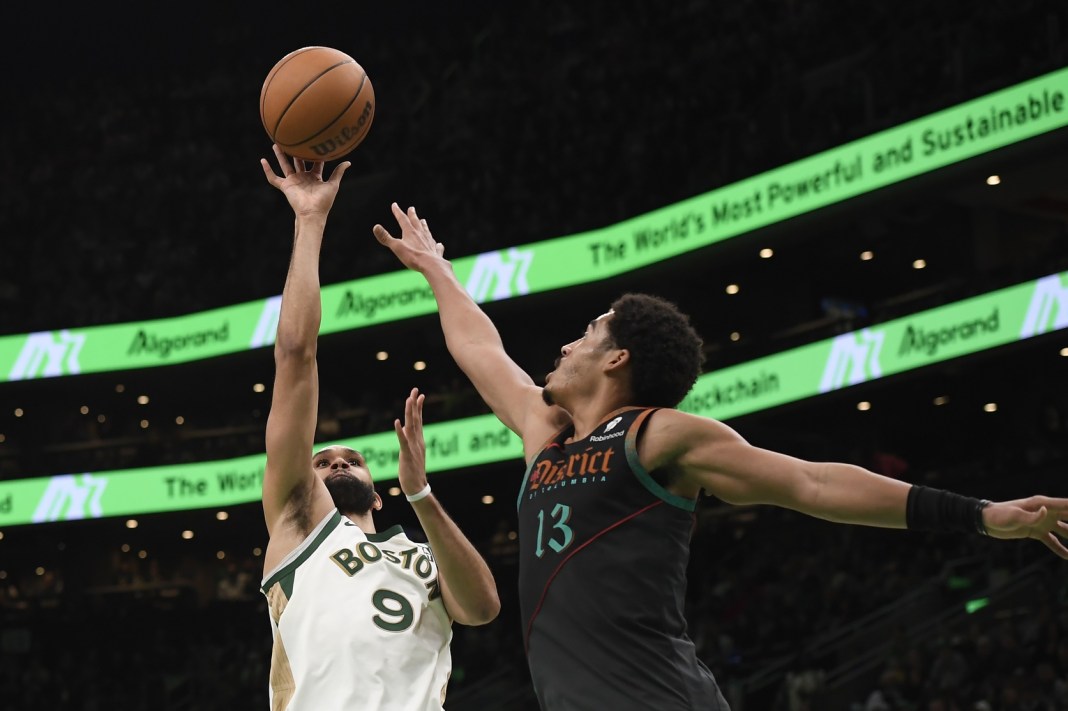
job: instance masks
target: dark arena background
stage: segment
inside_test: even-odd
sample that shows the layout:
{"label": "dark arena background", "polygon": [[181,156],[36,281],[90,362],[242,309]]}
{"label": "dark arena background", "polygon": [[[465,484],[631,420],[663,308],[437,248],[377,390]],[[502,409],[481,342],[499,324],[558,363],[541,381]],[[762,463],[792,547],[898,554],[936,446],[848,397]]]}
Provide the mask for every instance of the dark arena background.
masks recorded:
{"label": "dark arena background", "polygon": [[[706,343],[706,372],[682,408],[724,420],[752,443],[808,459],[850,461],[889,476],[995,500],[1068,493],[1068,5],[1040,0],[852,3],[593,0],[577,3],[453,3],[12,6],[5,10],[0,240],[0,707],[12,709],[266,710],[270,628],[259,585],[266,534],[258,494],[272,374],[270,305],[285,283],[293,219],[284,197],[267,185],[257,161],[271,150],[256,109],[263,77],[283,54],[306,45],[331,45],[355,57],[373,80],[378,105],[368,138],[353,152],[323,247],[324,332],[320,339],[320,442],[345,441],[369,450],[385,503],[378,526],[417,524],[391,478],[390,427],[412,385],[426,391],[430,477],[438,497],[494,568],[504,608],[488,627],[455,629],[448,711],[536,709],[522,648],[516,597],[515,497],[524,471],[518,451],[447,354],[431,299],[370,234],[374,223],[391,225],[390,202],[417,206],[501,331],[507,350],[539,383],[563,345],[625,291],[656,292],[688,311]],[[1068,565],[1038,543],[839,526],[772,507],[732,507],[708,496],[699,503],[689,574],[688,631],[736,711],[1043,711],[1068,708]]]}

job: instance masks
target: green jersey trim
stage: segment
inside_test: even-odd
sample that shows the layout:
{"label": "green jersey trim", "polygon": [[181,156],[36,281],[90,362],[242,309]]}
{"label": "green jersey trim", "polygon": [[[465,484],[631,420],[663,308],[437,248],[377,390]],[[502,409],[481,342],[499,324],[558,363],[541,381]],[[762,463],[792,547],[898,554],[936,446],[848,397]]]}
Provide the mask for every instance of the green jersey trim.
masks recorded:
{"label": "green jersey trim", "polygon": [[667,503],[671,505],[691,513],[696,510],[696,501],[673,494],[655,480],[641,463],[637,451],[637,444],[638,436],[647,419],[657,409],[651,409],[645,411],[638,416],[631,425],[625,441],[625,455],[632,470],[641,484],[652,494]]}
{"label": "green jersey trim", "polygon": [[261,589],[265,595],[274,584],[293,572],[311,556],[323,542],[341,523],[344,517],[335,509],[318,532],[310,542],[306,542],[305,547],[295,559],[285,564],[279,569],[262,585]]}
{"label": "green jersey trim", "polygon": [[365,534],[368,541],[376,543],[387,541],[397,535],[404,533],[403,526],[398,523],[382,532],[371,533]]}

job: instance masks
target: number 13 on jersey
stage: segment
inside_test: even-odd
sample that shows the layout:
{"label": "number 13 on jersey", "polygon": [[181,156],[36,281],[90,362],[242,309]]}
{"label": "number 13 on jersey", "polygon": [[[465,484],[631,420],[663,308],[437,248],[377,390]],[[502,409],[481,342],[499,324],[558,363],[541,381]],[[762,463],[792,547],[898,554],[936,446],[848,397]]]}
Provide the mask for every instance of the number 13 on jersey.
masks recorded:
{"label": "number 13 on jersey", "polygon": [[[574,533],[568,523],[571,513],[571,507],[561,503],[557,503],[550,513],[551,527],[548,533],[547,545],[556,553],[560,553],[570,546],[574,539]],[[542,557],[546,551],[542,543],[546,540],[545,523],[545,509],[538,511],[538,530],[535,553],[538,558]]]}

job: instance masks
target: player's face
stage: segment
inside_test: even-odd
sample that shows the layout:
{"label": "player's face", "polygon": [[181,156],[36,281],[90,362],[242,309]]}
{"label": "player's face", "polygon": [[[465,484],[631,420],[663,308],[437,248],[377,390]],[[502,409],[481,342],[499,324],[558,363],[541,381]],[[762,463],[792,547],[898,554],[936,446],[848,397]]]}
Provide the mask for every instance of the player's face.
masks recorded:
{"label": "player's face", "polygon": [[343,513],[363,514],[372,509],[381,508],[382,503],[380,498],[374,490],[372,479],[363,456],[357,451],[343,447],[331,447],[318,452],[313,458],[312,463],[313,471],[325,484],[339,510]]}
{"label": "player's face", "polygon": [[581,389],[600,373],[599,365],[606,355],[612,342],[607,323],[614,313],[610,311],[590,321],[581,337],[563,346],[551,372],[546,377],[546,381],[543,391],[543,397],[548,404],[560,403],[561,397],[566,397],[567,393],[576,389]]}
{"label": "player's face", "polygon": [[329,447],[313,455],[312,466],[318,477],[324,480],[331,476],[342,475],[355,476],[369,483],[371,482],[371,477],[362,454],[355,450],[344,447]]}

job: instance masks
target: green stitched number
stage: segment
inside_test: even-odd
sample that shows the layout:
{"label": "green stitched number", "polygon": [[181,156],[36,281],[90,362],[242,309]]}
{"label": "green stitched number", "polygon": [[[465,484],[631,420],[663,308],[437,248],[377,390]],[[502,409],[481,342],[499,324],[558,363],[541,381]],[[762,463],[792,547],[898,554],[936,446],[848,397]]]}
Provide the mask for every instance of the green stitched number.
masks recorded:
{"label": "green stitched number", "polygon": [[[414,613],[411,605],[407,599],[398,593],[385,589],[378,589],[373,595],[372,602],[376,609],[380,611],[383,615],[375,615],[371,618],[375,625],[386,631],[393,632],[401,632],[407,629],[414,623]],[[385,619],[387,617],[396,619]]]}

